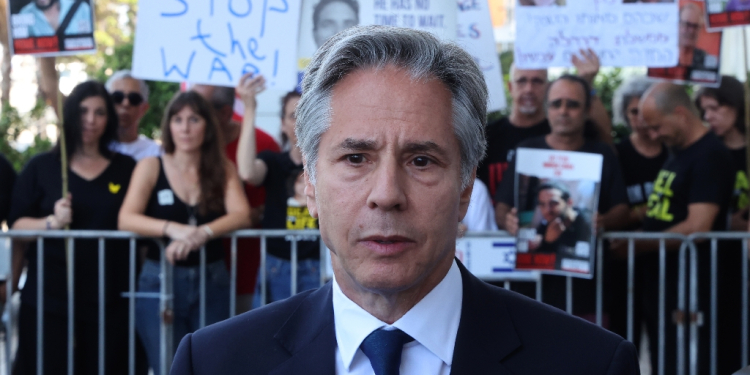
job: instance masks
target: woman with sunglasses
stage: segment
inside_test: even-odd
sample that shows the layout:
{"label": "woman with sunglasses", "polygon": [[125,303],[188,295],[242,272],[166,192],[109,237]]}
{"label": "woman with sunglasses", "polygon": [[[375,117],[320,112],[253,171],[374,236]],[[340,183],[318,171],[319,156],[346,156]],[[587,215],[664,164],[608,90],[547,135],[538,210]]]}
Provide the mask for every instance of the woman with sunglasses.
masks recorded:
{"label": "woman with sunglasses", "polygon": [[140,121],[145,114],[149,107],[148,101],[149,89],[145,82],[134,78],[129,70],[122,70],[114,73],[107,81],[106,86],[113,99],[119,122],[118,131],[118,140],[111,145],[112,150],[131,156],[137,161],[147,157],[161,156],[162,149],[156,142],[139,133],[138,129]]}
{"label": "woman with sunglasses", "polygon": [[[224,252],[220,236],[226,233],[250,226],[250,209],[235,168],[224,156],[220,130],[212,106],[198,93],[190,91],[176,94],[167,107],[161,128],[165,154],[158,158],[146,158],[139,162],[133,174],[131,187],[120,210],[119,228],[150,237],[162,237],[167,245],[163,254],[155,243],[150,244],[139,280],[138,288],[140,292],[160,293],[161,256],[176,266],[173,271],[174,285],[173,346],[175,350],[183,336],[200,328],[200,294],[205,293],[205,324],[211,324],[229,317],[229,278],[223,257]],[[147,353],[148,360],[156,375],[160,375],[160,324],[159,299],[139,298],[136,304],[136,327]],[[206,263],[206,290],[200,290],[200,249],[205,246]]]}
{"label": "woman with sunglasses", "polygon": [[[90,81],[77,85],[63,104],[63,128],[67,144],[69,195],[62,198],[61,151],[60,143],[51,151],[36,156],[28,162],[15,184],[8,223],[13,230],[59,230],[68,226],[74,230],[116,230],[118,211],[128,188],[135,162],[129,157],[111,151],[108,146],[117,136],[117,119],[111,98],[101,83]],[[44,239],[43,254],[39,255],[36,241],[30,242],[26,255],[28,262],[27,281],[21,293],[21,310],[19,316],[19,344],[14,374],[36,374],[37,352],[38,257],[43,256],[43,314],[44,318],[43,347],[44,374],[67,374],[68,319],[67,314],[68,299],[66,247],[63,239]],[[98,278],[98,241],[94,239],[74,240],[73,262],[74,282],[74,374],[98,374],[99,297]],[[128,290],[128,241],[108,239],[105,243],[105,374],[127,374],[127,300],[119,295]]]}

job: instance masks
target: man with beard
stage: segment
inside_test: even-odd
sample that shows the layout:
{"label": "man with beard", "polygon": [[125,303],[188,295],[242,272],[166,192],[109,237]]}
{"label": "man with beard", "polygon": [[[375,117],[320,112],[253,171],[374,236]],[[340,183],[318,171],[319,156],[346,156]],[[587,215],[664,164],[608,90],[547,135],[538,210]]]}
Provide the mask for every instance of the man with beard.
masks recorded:
{"label": "man with beard", "polygon": [[574,255],[576,247],[581,242],[588,247],[591,240],[590,224],[580,210],[574,207],[569,190],[560,183],[548,182],[541,185],[537,190],[537,206],[540,210],[543,219],[536,229],[537,237],[529,245],[530,250],[539,253],[551,253],[557,255],[556,264],[564,257]]}
{"label": "man with beard", "polygon": [[118,118],[118,141],[111,144],[111,149],[118,152],[131,157],[137,161],[147,157],[159,156],[162,152],[161,147],[154,141],[138,132],[139,124],[149,107],[148,101],[149,89],[144,81],[134,78],[129,70],[121,70],[113,74],[106,83],[106,87],[113,100]]}
{"label": "man with beard", "polygon": [[[489,124],[486,128],[486,135],[488,143],[487,154],[479,166],[477,176],[488,188],[490,196],[494,199],[499,185],[518,144],[527,139],[548,134],[550,129],[543,103],[548,84],[547,70],[527,70],[519,69],[512,65],[510,71],[510,79],[508,83],[512,104],[510,115]],[[586,136],[611,143],[611,122],[599,98],[592,97],[591,120],[586,125]],[[599,69],[599,59],[592,50],[582,51],[581,58],[573,57],[573,64],[577,67],[578,75],[591,84]],[[496,216],[498,225],[501,226],[505,218]]]}
{"label": "man with beard", "polygon": [[28,27],[28,37],[51,36],[57,33],[59,28],[66,18],[71,9],[75,6],[74,12],[62,34],[66,35],[81,34],[85,34],[93,32],[91,10],[88,1],[82,0],[34,0],[21,9],[19,14],[31,15],[33,22]]}

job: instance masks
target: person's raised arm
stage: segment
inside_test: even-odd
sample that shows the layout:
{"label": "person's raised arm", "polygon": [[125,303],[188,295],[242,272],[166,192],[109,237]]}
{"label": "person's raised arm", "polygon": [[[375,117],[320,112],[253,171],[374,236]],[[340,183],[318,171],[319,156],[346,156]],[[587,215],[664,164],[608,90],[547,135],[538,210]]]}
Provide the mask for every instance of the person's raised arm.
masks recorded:
{"label": "person's raised arm", "polygon": [[237,171],[241,180],[254,186],[260,186],[264,181],[267,171],[267,167],[264,161],[257,158],[256,140],[255,133],[255,122],[257,102],[256,95],[265,89],[265,79],[262,75],[254,76],[250,73],[243,75],[235,90],[241,98],[244,105],[244,109],[242,125],[237,148]]}
{"label": "person's raised arm", "polygon": [[[613,144],[612,131],[612,122],[603,104],[597,95],[592,95],[591,99],[590,118],[594,123],[599,134],[599,140],[609,144]],[[594,51],[590,49],[585,50],[581,49],[580,52],[581,58],[573,54],[572,61],[577,71],[577,75],[586,80],[593,92],[595,78],[599,71],[600,67],[600,60]]]}

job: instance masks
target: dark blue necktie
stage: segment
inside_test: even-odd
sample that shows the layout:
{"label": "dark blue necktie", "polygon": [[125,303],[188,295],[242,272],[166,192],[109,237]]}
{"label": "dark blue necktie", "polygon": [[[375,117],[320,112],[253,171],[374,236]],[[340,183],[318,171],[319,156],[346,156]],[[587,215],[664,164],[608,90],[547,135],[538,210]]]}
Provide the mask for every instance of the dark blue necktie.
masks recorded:
{"label": "dark blue necktie", "polygon": [[376,375],[399,375],[399,370],[403,345],[414,340],[413,338],[399,329],[391,330],[378,329],[372,332],[362,343],[360,347],[365,354],[369,359],[375,374]]}

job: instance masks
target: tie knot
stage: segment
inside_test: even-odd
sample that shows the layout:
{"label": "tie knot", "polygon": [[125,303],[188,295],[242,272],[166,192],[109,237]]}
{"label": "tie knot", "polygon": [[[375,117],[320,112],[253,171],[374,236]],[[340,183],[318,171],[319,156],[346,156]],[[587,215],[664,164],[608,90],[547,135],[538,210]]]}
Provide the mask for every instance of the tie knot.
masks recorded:
{"label": "tie knot", "polygon": [[401,361],[401,356],[403,345],[414,340],[413,338],[399,329],[391,330],[377,329],[367,336],[360,346],[365,355],[369,358],[371,364],[376,375],[398,375]]}

